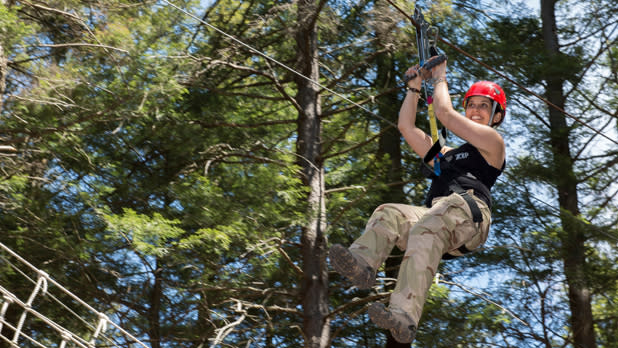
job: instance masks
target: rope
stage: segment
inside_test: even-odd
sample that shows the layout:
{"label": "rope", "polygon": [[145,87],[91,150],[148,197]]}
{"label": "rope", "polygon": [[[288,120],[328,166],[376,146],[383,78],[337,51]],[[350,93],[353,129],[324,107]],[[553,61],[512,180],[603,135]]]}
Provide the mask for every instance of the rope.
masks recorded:
{"label": "rope", "polygon": [[[28,335],[22,333],[21,335],[36,346],[44,348],[48,348],[47,347],[43,345]],[[12,347],[16,348],[20,348],[20,346],[16,344],[11,340],[10,340],[5,336],[0,334],[0,339],[4,340],[4,341]],[[10,323],[6,322],[2,317],[0,320],[0,324],[4,324],[5,325],[9,328],[13,330],[15,330],[15,326],[14,328]]]}
{"label": "rope", "polygon": [[108,317],[103,314],[99,314],[99,324],[98,324],[94,334],[90,342],[91,345],[95,345],[96,339],[99,335],[100,333],[105,331],[107,327],[107,324],[109,321]]}
{"label": "rope", "polygon": [[[46,296],[53,300],[65,310],[81,321],[83,324],[94,331],[95,329],[94,325],[93,325],[83,318],[53,295],[48,293]],[[37,283],[26,274],[18,267],[7,259],[0,255],[0,258],[12,267],[16,272],[20,274],[29,281],[33,284]],[[109,337],[104,336],[104,338],[108,340],[112,345],[114,345],[113,341],[108,338]]]}
{"label": "rope", "polygon": [[[15,333],[13,338],[11,342],[18,347],[18,341],[21,336],[25,336],[21,331],[27,313],[30,313],[48,325],[62,335],[67,331],[69,331],[32,308],[30,304],[22,302],[14,295],[4,287],[0,286],[0,292],[5,296],[12,296],[12,303],[15,303],[24,309],[24,311],[17,326],[13,328],[13,327],[7,324],[7,325],[13,329]],[[79,340],[75,340],[71,339],[71,341],[83,348],[90,348],[86,345],[82,344]]]}
{"label": "rope", "polygon": [[17,302],[25,309],[20,318],[16,329],[14,335],[13,342],[17,343],[19,336],[27,315],[27,311],[31,310],[31,306],[40,289],[43,295],[47,292],[48,285],[46,280],[47,274],[39,270],[38,272],[39,274],[38,280],[35,287],[28,300],[24,305],[18,299]]}
{"label": "rope", "polygon": [[[13,329],[15,333],[13,339],[10,341],[12,346],[18,346],[17,343],[20,337],[24,337],[31,341],[34,340],[23,333],[22,329],[28,314],[32,314],[57,332],[62,339],[59,345],[61,346],[71,342],[83,348],[93,348],[96,340],[100,335],[114,347],[120,347],[122,346],[103,334],[106,330],[109,324],[126,338],[129,345],[136,344],[144,348],[149,348],[134,336],[113,322],[109,320],[106,315],[96,310],[80,298],[65,288],[54,280],[46,273],[38,269],[2,243],[0,243],[0,250],[4,251],[33,271],[37,273],[38,277],[36,284],[27,302],[23,302],[7,289],[1,286],[0,288],[4,301],[0,310],[0,330],[4,324]],[[39,294],[43,296],[47,295],[49,284],[54,286],[98,317],[98,323],[89,343],[32,308],[32,305],[35,299]],[[11,326],[5,319],[5,315],[9,305],[15,304],[24,309],[16,327]],[[22,275],[31,281],[20,269],[2,257],[6,261],[14,268],[18,270]],[[75,312],[71,313],[77,316],[85,323],[88,322],[84,319],[79,317]],[[89,328],[93,329],[92,325],[88,324]],[[6,336],[1,338],[6,340]]]}

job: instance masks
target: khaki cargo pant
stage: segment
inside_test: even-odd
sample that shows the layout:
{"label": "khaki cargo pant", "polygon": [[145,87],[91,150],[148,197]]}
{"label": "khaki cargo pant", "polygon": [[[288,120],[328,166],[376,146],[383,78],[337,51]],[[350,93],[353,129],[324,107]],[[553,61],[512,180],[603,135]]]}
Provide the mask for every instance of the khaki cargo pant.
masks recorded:
{"label": "khaki cargo pant", "polygon": [[362,257],[375,270],[386,260],[395,245],[405,253],[399,272],[396,286],[390,298],[390,308],[396,308],[406,311],[418,325],[428,292],[442,256],[447,253],[457,256],[462,256],[457,249],[464,244],[468,250],[475,250],[487,240],[491,219],[490,210],[482,200],[474,197],[483,215],[482,223],[474,223],[469,206],[461,196],[455,193],[445,197],[435,198],[431,208],[399,204],[385,204],[377,207],[367,224],[365,231],[349,248],[351,252]]}

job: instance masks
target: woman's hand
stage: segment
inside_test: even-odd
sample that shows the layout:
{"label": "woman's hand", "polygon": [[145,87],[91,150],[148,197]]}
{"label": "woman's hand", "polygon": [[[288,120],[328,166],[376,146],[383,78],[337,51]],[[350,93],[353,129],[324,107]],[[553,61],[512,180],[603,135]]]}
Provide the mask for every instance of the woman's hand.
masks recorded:
{"label": "woman's hand", "polygon": [[440,121],[442,125],[451,131],[460,138],[468,142],[477,148],[481,154],[490,165],[500,169],[504,161],[505,155],[505,148],[504,141],[500,134],[494,129],[484,124],[480,124],[471,120],[471,116],[467,115],[465,117],[459,114],[453,107],[446,79],[446,62],[442,62],[431,69],[431,81],[434,85],[433,94],[433,104],[435,115]]}
{"label": "woman's hand", "polygon": [[[436,81],[440,79],[446,80],[446,60],[443,61],[435,66],[428,72],[423,74],[423,79],[426,80],[432,79]],[[434,56],[429,59],[427,63],[429,66],[432,60],[440,59],[440,57],[438,56]]]}
{"label": "woman's hand", "polygon": [[432,144],[432,140],[430,136],[425,133],[415,125],[416,119],[417,106],[420,95],[421,84],[423,80],[422,73],[427,71],[420,69],[419,64],[409,68],[405,73],[405,78],[408,89],[399,113],[398,124],[398,128],[406,141],[417,154],[422,157],[428,151]]}
{"label": "woman's hand", "polygon": [[412,88],[410,89],[420,90],[422,81],[423,79],[420,72],[419,71],[419,66],[418,64],[414,66],[409,68],[405,73],[405,78],[407,81],[407,87]]}

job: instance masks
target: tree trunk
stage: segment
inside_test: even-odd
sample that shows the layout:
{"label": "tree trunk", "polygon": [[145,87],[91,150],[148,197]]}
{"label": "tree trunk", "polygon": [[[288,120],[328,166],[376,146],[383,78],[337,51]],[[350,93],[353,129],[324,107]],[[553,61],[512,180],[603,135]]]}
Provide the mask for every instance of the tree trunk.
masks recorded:
{"label": "tree trunk", "polygon": [[[303,313],[303,331],[305,338],[305,347],[318,348],[326,348],[330,338],[330,322],[327,317],[329,312],[328,303],[328,270],[326,262],[327,244],[325,233],[324,169],[321,157],[320,118],[319,86],[304,78],[297,76],[296,81],[298,88],[296,99],[299,106],[297,151],[298,163],[302,169],[302,181],[309,189],[307,200],[307,223],[302,229],[301,243],[303,263],[302,299]],[[298,4],[298,26],[296,34],[298,71],[312,80],[317,81],[319,77],[317,34],[316,20],[319,13],[318,5],[312,0],[300,0]]]}
{"label": "tree trunk", "polygon": [[163,269],[159,266],[159,260],[156,260],[155,265],[155,269],[152,275],[154,279],[150,293],[150,302],[148,318],[149,324],[148,334],[151,347],[154,348],[161,348],[161,330],[160,325],[161,303],[163,295],[162,292],[162,273]]}
{"label": "tree trunk", "polygon": [[[570,131],[566,121],[566,116],[560,111],[550,107],[549,111],[550,129],[550,139],[553,156],[553,172],[561,174],[554,176],[561,212],[561,223],[564,230],[562,237],[562,255],[568,288],[568,292],[571,315],[571,322],[575,347],[580,348],[591,348],[596,347],[591,304],[591,295],[585,273],[585,237],[581,224],[575,222],[574,217],[579,216],[576,176],[574,170],[573,158],[570,153],[570,146],[569,139]],[[549,58],[549,64],[561,56],[557,34],[557,27],[555,15],[555,6],[556,0],[541,0],[542,27],[546,53]],[[565,104],[565,97],[562,89],[566,81],[557,68],[555,73],[549,68],[546,78],[547,86],[546,95],[548,100],[564,110]]]}

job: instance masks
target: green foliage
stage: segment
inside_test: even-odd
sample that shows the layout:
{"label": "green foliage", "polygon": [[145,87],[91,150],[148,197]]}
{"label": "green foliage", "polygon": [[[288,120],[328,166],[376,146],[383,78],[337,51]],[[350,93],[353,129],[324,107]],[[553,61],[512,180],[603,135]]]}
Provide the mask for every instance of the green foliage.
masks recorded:
{"label": "green foliage", "polygon": [[1,41],[0,45],[4,48],[9,50],[9,55],[15,55],[18,50],[14,46],[22,42],[23,38],[33,34],[37,27],[30,24],[19,20],[18,13],[21,7],[15,6],[7,7],[3,2],[0,6],[0,35]]}
{"label": "green foliage", "polygon": [[[433,285],[426,305],[423,323],[419,326],[418,338],[413,346],[424,347],[482,347],[490,344],[497,333],[501,332],[504,326],[509,324],[509,318],[498,308],[482,300],[471,298],[454,299],[447,289],[437,289]],[[435,340],[438,336],[441,340]]]}
{"label": "green foliage", "polygon": [[[302,261],[300,231],[306,222],[307,187],[303,186],[296,152],[298,107],[295,74],[163,3],[105,1],[84,3],[76,0],[45,2],[54,12],[28,4],[0,8],[0,36],[10,62],[0,137],[14,141],[20,153],[0,158],[0,224],[5,242],[87,301],[122,320],[128,329],[163,346],[193,347],[211,344],[219,329],[244,316],[222,345],[302,346],[301,274]],[[562,268],[563,242],[568,235],[564,222],[586,231],[586,270],[590,283],[599,346],[611,347],[616,336],[616,256],[612,248],[616,207],[611,198],[615,173],[611,151],[599,153],[584,147],[592,143],[586,130],[574,127],[573,140],[582,215],[557,211],[533,199],[536,195],[553,206],[555,174],[552,149],[543,141],[549,133],[543,106],[508,83],[509,113],[521,121],[519,130],[505,123],[504,134],[511,151],[527,150],[507,155],[507,173],[494,189],[494,223],[486,251],[442,264],[440,272],[449,283],[432,286],[415,345],[420,347],[567,346],[569,311]],[[349,244],[361,233],[374,208],[386,201],[421,204],[428,183],[419,173],[419,159],[386,122],[322,88],[319,103],[322,111],[320,144],[325,175],[326,220],[329,243]],[[445,37],[530,88],[541,91],[549,77],[559,77],[571,83],[568,108],[588,120],[612,119],[602,110],[616,110],[611,77],[596,89],[596,79],[583,76],[588,66],[602,66],[614,75],[618,52],[613,46],[598,60],[589,46],[574,41],[583,21],[559,28],[567,44],[558,56],[545,55],[540,18],[522,15],[483,17],[480,10],[447,1],[432,3],[425,13]],[[399,76],[416,61],[414,35],[408,20],[383,2],[327,2],[319,18],[320,82],[395,124],[401,95]],[[282,62],[294,66],[296,10],[293,3],[277,1],[216,1],[210,9],[198,1],[174,2],[203,17],[206,21]],[[383,332],[370,322],[364,312],[375,291],[356,291],[336,275],[331,273],[329,293],[333,346],[377,347],[384,344]],[[493,74],[440,43],[449,56],[449,85],[453,93],[464,91],[470,79],[495,78]],[[3,263],[1,284],[12,284],[26,298],[29,286]],[[469,284],[476,276],[483,280],[483,295],[505,307],[501,308],[454,285]],[[594,26],[611,17],[612,4],[606,4]],[[62,310],[45,303],[59,320],[71,320]],[[426,130],[425,106],[421,102],[418,126]],[[595,94],[599,89],[609,93],[606,99]],[[529,326],[504,311],[506,307]],[[69,325],[84,336],[87,330]]]}
{"label": "green foliage", "polygon": [[12,202],[17,205],[23,203],[24,199],[23,191],[28,183],[28,177],[21,175],[16,175],[5,179],[0,182],[0,192],[3,198],[2,200],[8,202]]}
{"label": "green foliage", "polygon": [[108,224],[110,232],[120,235],[117,237],[110,235],[109,238],[121,238],[127,240],[135,250],[146,255],[156,256],[160,257],[169,253],[169,248],[176,244],[172,240],[177,238],[182,234],[182,230],[178,226],[180,222],[177,220],[164,219],[158,212],[151,217],[139,214],[130,209],[124,209],[123,214],[119,216],[103,214],[102,216]]}

